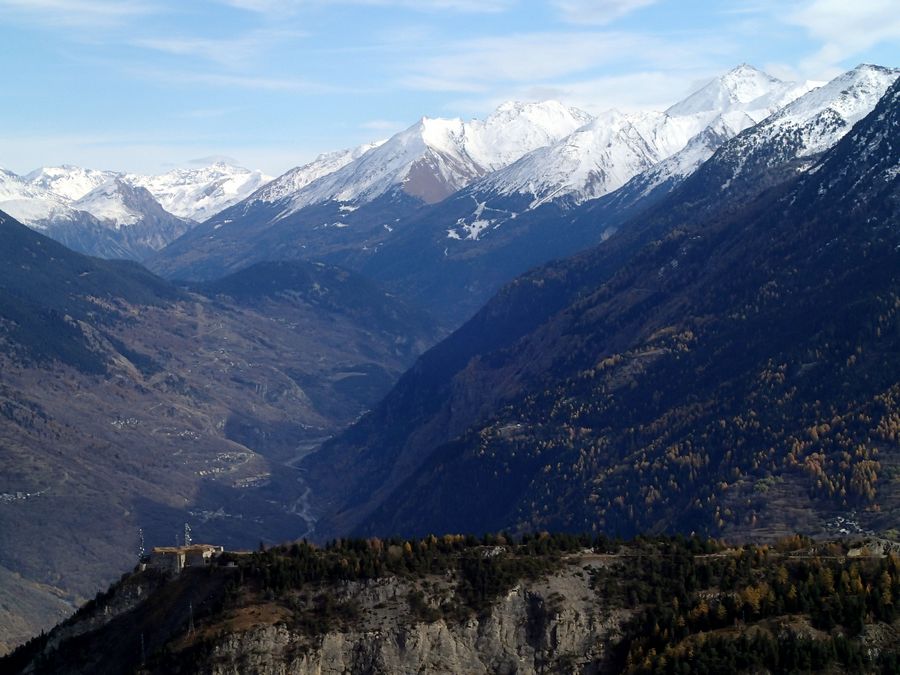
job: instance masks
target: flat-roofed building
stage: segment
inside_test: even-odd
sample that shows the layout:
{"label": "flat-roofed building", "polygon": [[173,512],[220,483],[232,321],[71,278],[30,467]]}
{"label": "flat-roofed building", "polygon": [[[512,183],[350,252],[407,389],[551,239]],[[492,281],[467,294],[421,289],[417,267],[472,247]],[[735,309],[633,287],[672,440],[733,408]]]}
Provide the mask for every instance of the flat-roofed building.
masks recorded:
{"label": "flat-roofed building", "polygon": [[185,567],[201,567],[209,564],[212,560],[223,552],[223,547],[206,544],[192,544],[188,546],[168,547],[153,547],[149,557],[149,566],[168,572],[178,574]]}

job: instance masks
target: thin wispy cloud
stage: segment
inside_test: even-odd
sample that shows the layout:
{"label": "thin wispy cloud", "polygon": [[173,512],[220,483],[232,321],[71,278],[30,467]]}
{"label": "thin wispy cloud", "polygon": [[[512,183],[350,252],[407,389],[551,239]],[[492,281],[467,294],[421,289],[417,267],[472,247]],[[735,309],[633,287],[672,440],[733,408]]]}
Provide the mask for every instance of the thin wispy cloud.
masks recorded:
{"label": "thin wispy cloud", "polygon": [[429,90],[466,91],[477,91],[489,88],[496,83],[546,80],[584,72],[603,64],[618,62],[629,57],[629,53],[648,48],[650,40],[641,36],[624,34],[554,32],[492,37],[461,41],[453,44],[443,53],[422,59],[413,65],[413,71],[402,81],[407,86]]}
{"label": "thin wispy cloud", "polygon": [[422,12],[443,11],[454,11],[476,13],[493,13],[505,11],[516,4],[516,0],[339,0],[219,0],[224,4],[234,8],[264,14],[283,15],[293,13],[312,6],[333,5],[351,5],[401,8]]}
{"label": "thin wispy cloud", "polygon": [[832,74],[841,69],[840,63],[880,44],[897,44],[900,40],[900,13],[896,0],[857,0],[853,2],[842,0],[815,0],[784,16],[787,22],[802,28],[812,37],[820,43],[820,47],[803,61],[801,66],[804,70],[818,72],[828,70]]}
{"label": "thin wispy cloud", "polygon": [[492,109],[505,100],[557,100],[594,113],[615,109],[628,112],[644,110],[662,111],[685,96],[692,88],[684,83],[696,78],[696,71],[655,71],[630,72],[624,75],[593,78],[565,83],[521,87],[505,92],[505,96],[492,98],[488,104]]}
{"label": "thin wispy cloud", "polygon": [[369,131],[381,132],[396,131],[402,129],[407,123],[388,120],[376,119],[374,120],[369,120],[360,124],[360,128]]}
{"label": "thin wispy cloud", "polygon": [[239,89],[306,94],[324,94],[346,92],[344,88],[334,85],[298,78],[263,77],[259,76],[208,72],[195,72],[171,69],[152,69],[132,68],[128,70],[135,76],[173,85],[203,86],[212,88]]}
{"label": "thin wispy cloud", "polygon": [[716,14],[724,16],[735,16],[765,14],[769,14],[780,8],[783,9],[785,4],[779,0],[751,0],[747,1],[738,0],[723,7],[719,7],[715,9]]}
{"label": "thin wispy cloud", "polygon": [[553,4],[567,22],[578,24],[604,25],[609,23],[639,9],[655,4],[658,0],[554,0]]}
{"label": "thin wispy cloud", "polygon": [[161,52],[172,55],[197,58],[229,67],[248,67],[261,59],[265,53],[275,49],[284,42],[299,40],[307,36],[306,32],[295,30],[253,30],[242,35],[217,39],[198,37],[151,37],[137,38],[132,42],[136,46]]}
{"label": "thin wispy cloud", "polygon": [[10,19],[28,22],[47,27],[107,28],[117,26],[143,16],[159,12],[160,8],[156,4],[140,0],[0,0],[0,16]]}
{"label": "thin wispy cloud", "polygon": [[[0,143],[0,163],[28,170],[39,164],[67,162],[129,168],[130,162],[162,163],[227,152],[275,173],[329,150],[357,145],[406,127],[422,115],[485,116],[501,101],[553,98],[595,112],[607,109],[659,109],[683,97],[693,86],[746,61],[787,79],[825,79],[864,60],[897,67],[896,45],[900,43],[900,19],[895,0],[798,0],[724,0],[706,3],[678,3],[674,0],[201,0],[0,0],[0,39],[12,56],[0,63],[5,105],[0,123],[8,139]],[[82,143],[112,130],[117,139],[101,146]],[[192,143],[189,155],[172,136]]]}
{"label": "thin wispy cloud", "polygon": [[[231,138],[224,134],[199,134],[195,132],[187,135],[144,132],[140,134],[64,134],[60,135],[44,134],[37,136],[0,136],[0,144],[4,156],[2,161],[18,173],[24,174],[40,166],[54,166],[73,162],[74,157],[78,165],[110,170],[139,173],[155,173],[179,166],[208,165],[214,157],[235,163],[233,158],[238,157],[241,165],[258,166],[292,166],[300,160],[309,160],[325,148],[307,148],[288,139],[257,138],[251,145],[241,138]],[[203,160],[198,163],[191,160]]]}
{"label": "thin wispy cloud", "polygon": [[420,59],[402,80],[403,86],[430,91],[469,92],[494,91],[523,83],[533,86],[560,86],[561,82],[583,81],[596,82],[598,78],[587,75],[596,69],[607,67],[626,68],[632,74],[639,68],[655,69],[659,72],[707,68],[731,48],[727,41],[708,37],[699,49],[689,35],[676,42],[638,33],[612,32],[576,32],[560,31],[468,40],[452,44],[447,53]]}
{"label": "thin wispy cloud", "polygon": [[[510,8],[516,4],[515,0],[433,0],[430,4],[433,9],[450,10],[481,13],[488,12],[501,12]],[[422,3],[415,0],[410,0],[406,2],[393,2],[389,0],[382,2],[375,0],[371,0],[370,4],[380,4],[387,5],[391,4],[400,5],[415,9],[424,9],[428,3]]]}
{"label": "thin wispy cloud", "polygon": [[239,161],[235,158],[228,155],[215,154],[189,159],[185,162],[192,165],[207,166],[217,163],[222,163],[234,166],[238,165]]}
{"label": "thin wispy cloud", "polygon": [[224,117],[241,111],[243,109],[236,107],[225,107],[223,108],[209,108],[188,110],[174,115],[184,119],[212,119]]}

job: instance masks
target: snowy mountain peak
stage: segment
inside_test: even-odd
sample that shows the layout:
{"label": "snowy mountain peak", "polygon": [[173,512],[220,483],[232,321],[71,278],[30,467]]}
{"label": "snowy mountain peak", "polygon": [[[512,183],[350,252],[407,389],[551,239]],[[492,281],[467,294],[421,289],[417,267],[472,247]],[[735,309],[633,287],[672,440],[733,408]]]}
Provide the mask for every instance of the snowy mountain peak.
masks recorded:
{"label": "snowy mountain peak", "polygon": [[83,168],[66,164],[54,167],[43,167],[28,174],[24,177],[29,184],[48,191],[70,200],[75,200],[79,199],[100,185],[117,175],[116,172]]}
{"label": "snowy mountain peak", "polygon": [[555,100],[538,102],[520,102],[512,101],[501,104],[485,121],[475,120],[468,124],[466,148],[469,155],[483,168],[492,171],[509,165],[528,152],[548,145],[564,137],[592,121],[593,116],[579,109],[566,106]]}
{"label": "snowy mountain peak", "polygon": [[129,175],[125,179],[132,185],[143,187],[150,191],[165,209],[176,216],[198,221],[203,221],[243,199],[273,179],[260,171],[243,168],[219,160],[205,168],[177,169],[161,175],[153,176]]}
{"label": "snowy mountain peak", "polygon": [[808,157],[830,148],[857,122],[869,113],[890,86],[900,75],[900,70],[863,64],[808,92],[787,105],[735,140],[727,150],[733,157],[737,175],[741,174],[743,165],[752,163],[752,158],[764,151],[770,155],[770,162],[784,162],[790,159]]}
{"label": "snowy mountain peak", "polygon": [[714,79],[682,101],[670,107],[666,112],[671,116],[683,116],[712,111],[719,113],[732,109],[737,105],[747,104],[770,94],[784,85],[782,81],[747,64],[741,65]]}
{"label": "snowy mountain peak", "polygon": [[83,199],[91,192],[115,179],[122,179],[125,183],[147,189],[166,210],[178,217],[201,221],[241,200],[272,179],[260,171],[253,171],[222,161],[218,161],[206,167],[174,170],[161,175],[120,174],[116,172],[84,168],[67,164],[37,169],[19,180],[45,195],[54,195],[51,201],[70,204]]}
{"label": "snowy mountain peak", "polygon": [[74,208],[91,214],[114,229],[133,225],[141,220],[141,213],[133,208],[136,197],[136,190],[143,190],[149,196],[148,192],[142,188],[138,188],[126,183],[121,177],[116,176],[103,183],[73,203]]}
{"label": "snowy mountain peak", "polygon": [[458,118],[451,119],[422,117],[417,124],[394,137],[412,145],[421,141],[426,146],[442,152],[448,152],[453,153],[460,144],[464,131],[464,122]]}
{"label": "snowy mountain peak", "polygon": [[736,99],[748,102],[769,90],[773,86],[782,81],[750,64],[742,63],[724,74],[717,79],[726,87],[735,93]]}
{"label": "snowy mountain peak", "polygon": [[461,120],[423,117],[416,123],[337,171],[311,184],[294,198],[290,211],[295,211],[308,205],[333,200],[343,202],[370,201],[396,188],[428,203],[439,201],[462,187],[483,171],[465,150],[466,126]]}
{"label": "snowy mountain peak", "polygon": [[[827,111],[839,115],[847,125],[851,126],[871,111],[887,89],[900,75],[900,69],[883,67],[867,64],[861,64],[807,94],[782,110],[776,115],[780,119],[799,124],[806,123]],[[834,138],[827,142],[833,145]]]}
{"label": "snowy mountain peak", "polygon": [[3,169],[0,173],[0,208],[19,221],[38,229],[44,229],[51,220],[62,218],[67,219],[71,217],[72,211],[67,204],[68,200],[27,181],[13,172]]}
{"label": "snowy mountain peak", "polygon": [[709,127],[717,131],[697,141],[691,152],[675,162],[670,170],[678,172],[687,171],[708,156],[725,135],[734,134],[759,121],[809,89],[813,85],[783,82],[745,63],[707,84],[684,100],[663,112],[622,113],[616,110],[607,111],[555,144],[548,144],[479,182],[476,189],[482,194],[491,192],[507,196],[519,194],[531,197],[530,208],[563,198],[579,202],[599,197],[621,187],[632,178],[686,148],[690,140]]}
{"label": "snowy mountain peak", "polygon": [[[291,195],[284,216],[310,205],[329,201],[352,202],[367,202],[396,189],[427,203],[438,202],[486,173],[507,166],[532,150],[558,141],[591,120],[588,114],[552,101],[538,103],[507,102],[503,104],[484,120],[464,121],[458,118],[450,119],[423,117],[414,124],[341,166],[309,183]],[[291,184],[286,175],[272,183],[284,186]],[[287,196],[280,188],[278,193]]]}
{"label": "snowy mountain peak", "polygon": [[309,163],[291,169],[255,192],[247,201],[247,207],[257,202],[274,203],[291,197],[315,181],[336,171],[383,144],[384,140],[362,145],[355,148],[336,151],[321,154]]}
{"label": "snowy mountain peak", "polygon": [[502,195],[522,194],[534,197],[530,207],[575,193],[578,199],[588,199],[618,188],[633,176],[683,147],[687,140],[684,130],[664,113],[640,113],[628,114],[615,110],[608,110],[556,143],[537,149],[506,168],[487,177],[478,184],[478,191],[498,193]]}
{"label": "snowy mountain peak", "polygon": [[[142,260],[186,232],[193,223],[166,212],[147,189],[130,184],[121,174],[83,169],[71,166],[42,168],[24,177],[0,170],[0,208],[24,224],[42,232],[75,250],[92,255]],[[76,192],[80,181],[97,179],[99,174],[106,174],[108,178],[75,201],[42,186],[47,184],[60,191]]]}
{"label": "snowy mountain peak", "polygon": [[[576,108],[567,106],[555,99],[533,102],[507,101],[499,105],[486,119],[483,123],[487,127],[495,124],[512,122],[522,119],[544,126],[551,126],[556,123],[569,124],[572,120],[582,125],[591,121],[592,117],[589,113]],[[472,124],[478,122],[473,120]]]}
{"label": "snowy mountain peak", "polygon": [[840,75],[822,86],[814,88],[722,146],[715,157],[716,179],[721,180],[723,189],[745,182],[753,182],[760,172],[775,167],[789,167],[796,171],[805,171],[813,166],[809,159],[834,146],[860,120],[872,111],[885,92],[900,75],[900,70],[864,64]]}

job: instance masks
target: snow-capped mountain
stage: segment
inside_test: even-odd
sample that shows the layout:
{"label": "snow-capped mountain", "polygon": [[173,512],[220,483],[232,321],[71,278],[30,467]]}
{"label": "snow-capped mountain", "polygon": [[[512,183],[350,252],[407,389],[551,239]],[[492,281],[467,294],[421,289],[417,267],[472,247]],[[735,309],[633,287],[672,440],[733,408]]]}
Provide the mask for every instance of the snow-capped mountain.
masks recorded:
{"label": "snow-capped mountain", "polygon": [[0,168],[0,209],[22,222],[42,231],[52,221],[77,217],[68,200],[26,180],[12,172]]}
{"label": "snow-capped mountain", "polygon": [[220,163],[198,169],[183,169],[156,176],[149,176],[83,168],[69,165],[40,168],[23,177],[0,169],[0,208],[25,224],[61,241],[79,251],[104,257],[124,257],[142,260],[183,234],[199,220],[207,218],[245,198],[270,180],[264,173]]}
{"label": "snow-capped mountain", "polygon": [[[454,241],[477,242],[501,226],[510,229],[502,237],[511,242],[517,227],[528,227],[520,217],[544,204],[576,205],[609,193],[659,165],[664,169],[644,186],[647,190],[690,174],[724,142],[816,85],[781,81],[745,64],[715,79],[666,111],[635,113],[608,112],[596,117],[556,102],[503,104],[483,122],[426,118],[378,145],[327,155],[276,180],[166,249],[149,264],[159,273],[180,278],[209,278],[221,270],[236,269],[248,261],[278,257],[329,255],[335,263],[355,265],[378,250],[383,260],[402,230],[429,228],[423,238],[440,242],[440,250],[451,256],[458,247]],[[584,241],[586,232],[571,241]],[[408,231],[404,239],[418,236]]]}
{"label": "snow-capped mountain", "polygon": [[466,133],[465,150],[480,166],[489,171],[494,171],[509,165],[531,150],[551,144],[577,128],[592,121],[592,116],[576,108],[567,107],[557,101],[550,100],[539,103],[507,102],[501,105],[484,121],[474,120],[467,125]]}
{"label": "snow-capped mountain", "polygon": [[[816,89],[813,82],[784,90],[788,99],[797,91],[810,90],[757,125],[751,116],[765,113],[765,107],[745,106],[720,113],[681,150],[630,179],[622,187],[599,198],[576,204],[565,200],[547,201],[532,209],[533,195],[505,195],[484,190],[503,170],[477,182],[447,200],[416,212],[394,226],[398,233],[385,241],[378,253],[365,260],[361,271],[393,284],[398,291],[409,287],[416,301],[435,307],[464,307],[458,316],[473,312],[503,283],[532,267],[554,258],[563,258],[589,248],[623,230],[660,217],[656,207],[676,190],[691,208],[679,217],[689,218],[701,210],[710,212],[754,198],[760,191],[791,178],[797,170],[810,169],[818,157],[819,148],[830,148],[851,129],[850,124],[870,112],[897,71],[861,66]],[[704,98],[713,105],[696,105],[700,97],[692,97],[689,115],[702,114],[725,99],[716,95]],[[622,232],[626,241],[640,242],[640,236]],[[809,128],[798,124],[796,120],[815,120]],[[831,124],[820,123],[824,116]]]}
{"label": "snow-capped mountain", "polygon": [[684,147],[695,129],[693,124],[679,124],[682,120],[661,113],[647,112],[626,114],[609,110],[558,143],[534,151],[509,167],[494,174],[478,185],[478,191],[505,196],[519,194],[533,197],[529,208],[573,194],[578,202],[596,198],[621,186],[630,178]]}
{"label": "snow-capped mountain", "polygon": [[24,178],[29,184],[69,200],[78,200],[89,192],[117,175],[117,172],[83,168],[70,165],[63,165],[56,167],[43,167],[27,174]]}
{"label": "snow-capped mountain", "polygon": [[291,169],[255,192],[247,202],[263,202],[272,203],[289,198],[313,182],[340,169],[350,163],[358,159],[367,152],[381,145],[386,141],[381,140],[351,149],[342,150],[321,154],[311,162]]}
{"label": "snow-capped mountain", "polygon": [[671,116],[696,115],[702,117],[711,112],[717,113],[700,132],[691,138],[682,150],[667,158],[647,172],[642,182],[646,190],[672,179],[679,179],[690,175],[724,143],[745,130],[757,124],[775,112],[825,83],[816,81],[792,82],[782,82],[746,64],[742,64],[722,77],[715,80],[681,102],[669,108],[666,113]]}
{"label": "snow-capped mountain", "polygon": [[530,197],[530,209],[544,203],[565,198],[575,203],[591,200],[618,189],[632,178],[687,147],[691,139],[709,129],[718,130],[717,136],[733,134],[760,121],[812,87],[814,83],[783,82],[744,63],[663,112],[623,113],[613,110],[600,115],[590,123],[554,144],[533,151],[508,167],[487,177],[474,187],[477,192],[504,196],[521,195]]}
{"label": "snow-capped mountain", "polygon": [[135,199],[136,191],[133,187],[123,181],[120,177],[116,176],[100,185],[73,203],[74,208],[90,213],[105,223],[112,229],[119,229],[136,224],[142,217]]}
{"label": "snow-capped mountain", "polygon": [[176,221],[181,224],[178,229],[188,225],[187,219],[177,217],[165,210],[147,189],[133,184],[122,177],[117,176],[102,184],[72,204],[74,208],[90,213],[112,229],[120,229],[136,225],[151,216],[157,220]]}
{"label": "snow-capped mountain", "polygon": [[[440,222],[445,234],[446,256],[461,248],[471,257],[470,248],[501,227],[504,241],[514,240],[517,228],[531,238],[537,221],[551,225],[562,236],[589,243],[564,230],[566,222],[581,229],[590,222],[600,237],[609,237],[640,205],[652,203],[698,172],[692,189],[700,199],[728,188],[731,194],[756,190],[763,174],[768,184],[786,179],[781,173],[811,167],[812,157],[834,146],[856,122],[868,114],[899,74],[900,70],[862,64],[827,83],[785,83],[743,64],[662,113],[626,115],[613,112],[603,115],[559,143],[534,151],[510,166],[476,182],[440,207],[437,216],[417,214],[419,222]],[[681,149],[660,160],[667,147],[677,146],[679,130],[704,125]],[[556,211],[535,211],[547,204],[587,207],[564,218]]]}
{"label": "snow-capped mountain", "polygon": [[900,74],[900,69],[862,64],[788,104],[771,116],[738,136],[722,148],[717,157],[717,166],[727,167],[727,173],[721,174],[722,187],[727,187],[736,181],[747,180],[771,167],[785,165],[793,161],[812,157],[834,146],[851,128],[854,124],[868,114]]}
{"label": "snow-capped mountain", "polygon": [[[515,160],[535,148],[564,137],[592,119],[587,113],[552,101],[537,103],[506,103],[484,120],[437,119],[425,118],[383,142],[321,156],[313,162],[288,172],[246,199],[209,220],[147,263],[160,274],[188,278],[214,278],[222,269],[237,269],[254,248],[262,257],[337,256],[344,252],[375,251],[393,230],[392,225],[423,205],[439,202],[472,181]],[[200,268],[186,261],[202,261]]]}
{"label": "snow-capped mountain", "polygon": [[273,179],[261,171],[234,166],[223,162],[218,162],[202,168],[178,169],[158,175],[124,174],[118,172],[85,168],[69,165],[40,168],[24,176],[23,181],[30,186],[72,202],[79,200],[93,190],[114,178],[120,178],[131,185],[146,188],[166,211],[176,216],[200,222],[241,201]]}
{"label": "snow-capped mountain", "polygon": [[129,258],[141,260],[187,231],[194,223],[166,212],[146,189],[129,185],[117,173],[75,200],[49,190],[41,185],[53,185],[61,191],[77,195],[86,182],[95,180],[101,172],[92,172],[63,166],[60,171],[44,169],[22,177],[10,172],[0,170],[0,209],[28,226],[57,240],[78,251],[103,257]]}
{"label": "snow-capped mountain", "polygon": [[686,98],[668,108],[665,113],[673,117],[683,117],[695,115],[703,116],[711,112],[717,115],[731,111],[742,111],[759,121],[774,110],[782,107],[800,95],[795,92],[799,88],[808,90],[822,83],[809,82],[800,84],[782,81],[750,65],[745,63],[714,79]]}
{"label": "snow-capped mountain", "polygon": [[[720,115],[701,132],[691,139],[683,149],[635,177],[622,188],[610,194],[603,207],[615,204],[617,208],[638,203],[657,189],[670,189],[704,166],[703,175],[697,177],[705,184],[697,191],[736,189],[738,183],[753,183],[762,174],[786,167],[803,170],[812,166],[812,157],[834,146],[856,122],[869,114],[888,87],[900,76],[900,70],[868,65],[861,65],[826,83],[805,82],[794,89],[786,89],[783,98],[768,96],[772,105],[783,103],[775,112],[758,123],[753,119],[765,111],[765,107],[755,111],[731,110]],[[670,109],[694,113],[721,98],[707,87],[705,97],[694,95]],[[715,155],[715,162],[706,162]],[[698,106],[700,100],[708,102]]]}
{"label": "snow-capped mountain", "polygon": [[[812,165],[813,156],[830,147],[872,108],[900,71],[863,65],[826,84],[785,82],[743,64],[708,83],[665,111],[632,113],[610,111],[594,117],[556,102],[504,104],[484,120],[424,119],[386,140],[321,156],[256,189],[246,198],[205,221],[146,262],[158,273],[175,278],[210,279],[260,260],[316,258],[359,269],[389,283],[425,285],[431,294],[465,287],[478,301],[528,266],[573,253],[598,242],[678,186],[688,187],[704,198],[725,188],[733,199],[743,181],[749,195],[763,183],[776,184],[791,172]],[[147,189],[168,195],[170,204],[208,197],[213,212],[230,193],[217,183],[213,172],[172,172],[167,180],[147,180]],[[95,213],[97,221],[124,231],[132,227],[128,212],[107,188],[62,205]],[[211,193],[193,185],[214,186]]]}
{"label": "snow-capped mountain", "polygon": [[168,212],[177,216],[201,222],[244,199],[263,186],[270,182],[273,178],[260,171],[238,167],[222,162],[218,162],[209,166],[195,169],[177,169],[161,175],[147,175],[127,174],[123,179],[132,185],[146,188]]}
{"label": "snow-capped mountain", "polygon": [[[166,211],[146,188],[134,185],[117,176],[104,183],[73,203],[75,209],[89,213],[101,223],[105,232],[102,238],[111,238],[128,257],[142,260],[152,253],[162,248],[186,232],[194,225],[193,221],[176,216]],[[79,251],[93,246],[88,241],[76,247]],[[67,232],[68,239],[78,239],[79,233]]]}
{"label": "snow-capped mountain", "polygon": [[477,178],[507,165],[528,152],[564,137],[592,119],[587,113],[551,100],[540,103],[505,103],[485,120],[465,122],[460,119],[423,118],[412,126],[362,154],[339,169],[312,182],[291,197],[285,215],[314,204],[331,201],[359,203],[370,202],[396,188],[426,203],[437,202],[464,187]]}

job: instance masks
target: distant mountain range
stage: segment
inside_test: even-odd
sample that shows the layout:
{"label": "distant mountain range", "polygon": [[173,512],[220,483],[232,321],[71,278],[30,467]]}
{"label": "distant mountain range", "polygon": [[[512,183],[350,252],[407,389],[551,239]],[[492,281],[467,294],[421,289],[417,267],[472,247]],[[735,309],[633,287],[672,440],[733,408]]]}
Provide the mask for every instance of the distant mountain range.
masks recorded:
{"label": "distant mountain range", "polygon": [[260,172],[218,163],[205,168],[177,170],[158,176],[146,176],[80,168],[74,166],[44,167],[23,176],[0,170],[0,208],[24,223],[79,251],[108,258],[127,258],[141,260],[175,240],[196,224],[246,197],[271,179]]}
{"label": "distant mountain range", "polygon": [[[358,270],[457,324],[475,312],[500,286],[533,266],[595,245],[692,175],[724,143],[737,136],[755,147],[751,164],[735,167],[734,181],[754,174],[754,163],[769,161],[801,171],[804,159],[832,146],[861,116],[869,112],[900,71],[863,64],[825,85],[784,82],[743,64],[661,113],[607,113],[594,118],[556,103],[503,105],[483,123],[425,119],[382,143],[323,158],[291,172],[186,234],[147,261],[150,267],[165,277],[211,279],[259,260],[294,258],[319,259]],[[482,137],[507,150],[489,156],[478,150]],[[420,190],[425,175],[442,189],[427,195]]]}
{"label": "distant mountain range", "polygon": [[[531,153],[514,164],[479,182],[472,193],[489,198],[515,196],[528,197],[527,209],[532,209],[544,203],[563,199],[576,204],[600,197],[621,187],[632,178],[685,148],[694,137],[708,129],[718,129],[719,133],[732,135],[759,122],[814,87],[817,83],[783,82],[747,65],[741,65],[663,112],[623,113],[614,110],[599,116],[588,124],[556,143]],[[457,233],[464,237],[477,237],[479,226],[470,226]]]}
{"label": "distant mountain range", "polygon": [[359,271],[414,302],[432,307],[445,320],[459,325],[505,283],[531,267],[595,245],[690,176],[727,141],[739,135],[746,140],[730,150],[745,157],[725,181],[756,175],[776,155],[780,164],[802,170],[803,160],[831,147],[855,121],[868,112],[899,71],[863,64],[828,83],[784,82],[743,63],[661,112],[624,113],[613,110],[594,116],[554,101],[503,104],[484,120],[424,119],[390,138],[326,154],[273,180],[263,174],[222,164],[154,176],[122,175],[73,167],[46,168],[23,177],[0,174],[0,206],[27,224],[85,253],[142,260],[163,277],[209,281],[260,261],[292,259],[319,260]]}
{"label": "distant mountain range", "polygon": [[321,157],[313,163],[294,169],[237,205],[227,209],[148,264],[164,275],[183,278],[214,278],[224,269],[237,269],[245,263],[236,260],[236,246],[246,249],[242,261],[292,257],[324,258],[347,263],[346,258],[366,250],[375,251],[400,217],[409,215],[423,205],[440,202],[476,179],[511,163],[529,152],[565,137],[592,119],[587,113],[552,101],[541,103],[505,103],[485,120],[425,119],[385,141]]}

